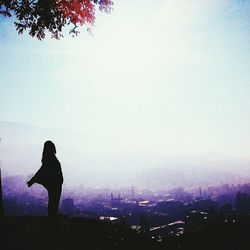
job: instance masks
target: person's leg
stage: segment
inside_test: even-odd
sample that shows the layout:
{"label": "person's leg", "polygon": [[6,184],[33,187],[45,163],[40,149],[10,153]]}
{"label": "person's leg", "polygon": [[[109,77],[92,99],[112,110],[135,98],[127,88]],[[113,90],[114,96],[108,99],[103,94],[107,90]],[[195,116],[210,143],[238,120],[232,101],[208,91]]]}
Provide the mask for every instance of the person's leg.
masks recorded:
{"label": "person's leg", "polygon": [[59,216],[58,215],[58,209],[61,195],[62,191],[62,185],[58,186],[48,189],[48,195],[49,199],[48,206],[48,216],[53,217]]}
{"label": "person's leg", "polygon": [[53,205],[54,201],[53,200],[54,198],[53,189],[49,188],[51,189],[48,189],[48,204],[47,211],[48,217],[52,217],[54,216],[53,209]]}
{"label": "person's leg", "polygon": [[58,216],[58,211],[60,200],[62,190],[62,186],[60,184],[59,186],[55,188],[54,193],[54,202],[53,206],[54,205],[53,207],[55,215]]}
{"label": "person's leg", "polygon": [[61,194],[62,189],[61,185],[59,186],[58,186],[48,189],[48,216],[50,217],[54,217],[58,216],[58,210]]}

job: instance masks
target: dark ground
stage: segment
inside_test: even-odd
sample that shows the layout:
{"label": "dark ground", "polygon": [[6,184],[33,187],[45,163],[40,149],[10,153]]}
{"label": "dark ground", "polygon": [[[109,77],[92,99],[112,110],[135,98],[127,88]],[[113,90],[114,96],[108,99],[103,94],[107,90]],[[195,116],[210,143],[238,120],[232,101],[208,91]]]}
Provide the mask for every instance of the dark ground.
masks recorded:
{"label": "dark ground", "polygon": [[243,223],[210,223],[198,229],[191,234],[187,234],[181,237],[169,237],[160,242],[154,241],[146,235],[140,235],[135,231],[120,225],[113,225],[107,222],[99,221],[91,219],[81,218],[73,218],[61,217],[58,224],[50,223],[46,217],[26,217],[12,218],[8,217],[1,220],[1,236],[0,240],[1,244],[0,249],[5,250],[24,250],[22,249],[31,250],[69,250],[79,249],[86,250],[112,250],[116,249],[123,250],[175,250],[179,249],[188,250],[250,250],[250,235],[249,224]]}
{"label": "dark ground", "polygon": [[135,231],[120,225],[113,225],[107,222],[104,222],[91,219],[79,218],[73,218],[61,217],[59,223],[50,223],[46,217],[21,217],[19,218],[5,218],[1,224],[1,245],[0,249],[8,250],[11,249],[42,250],[55,250],[60,249],[64,250],[69,249],[99,250],[110,249],[108,250],[119,249],[123,250],[132,249],[152,249],[150,244],[153,243],[145,238],[139,236]]}

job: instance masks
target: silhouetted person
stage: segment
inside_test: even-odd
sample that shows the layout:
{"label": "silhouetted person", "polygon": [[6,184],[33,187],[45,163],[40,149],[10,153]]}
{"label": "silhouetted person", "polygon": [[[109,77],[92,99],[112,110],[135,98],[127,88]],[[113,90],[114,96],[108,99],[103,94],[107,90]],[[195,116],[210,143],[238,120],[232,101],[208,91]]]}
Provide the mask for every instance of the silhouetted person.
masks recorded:
{"label": "silhouetted person", "polygon": [[34,183],[38,183],[42,185],[47,189],[48,193],[48,215],[51,219],[57,217],[58,213],[58,208],[62,189],[63,177],[61,167],[61,165],[56,156],[56,149],[54,143],[50,141],[45,141],[44,145],[42,157],[42,166],[37,172],[27,183],[28,187],[31,187]]}

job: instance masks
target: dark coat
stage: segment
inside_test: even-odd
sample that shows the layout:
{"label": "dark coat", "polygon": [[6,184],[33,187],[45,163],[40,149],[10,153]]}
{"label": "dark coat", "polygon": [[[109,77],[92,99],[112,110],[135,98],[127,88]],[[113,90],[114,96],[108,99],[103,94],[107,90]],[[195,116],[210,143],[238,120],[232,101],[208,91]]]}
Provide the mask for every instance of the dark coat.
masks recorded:
{"label": "dark coat", "polygon": [[34,183],[38,183],[42,185],[47,189],[48,189],[62,185],[63,181],[63,176],[60,163],[56,157],[55,155],[52,156],[48,158],[49,159],[44,160],[42,165],[35,175],[31,178],[31,182]]}

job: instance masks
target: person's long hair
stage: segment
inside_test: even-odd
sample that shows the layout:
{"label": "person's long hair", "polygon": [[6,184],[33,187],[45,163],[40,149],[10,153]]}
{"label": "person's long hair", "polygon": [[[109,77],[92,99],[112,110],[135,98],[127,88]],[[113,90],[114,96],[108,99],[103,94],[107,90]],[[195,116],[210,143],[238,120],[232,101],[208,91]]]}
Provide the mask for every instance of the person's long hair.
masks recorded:
{"label": "person's long hair", "polygon": [[44,146],[42,156],[42,163],[46,163],[49,160],[54,157],[56,153],[56,149],[55,144],[51,141],[46,141],[44,144]]}

